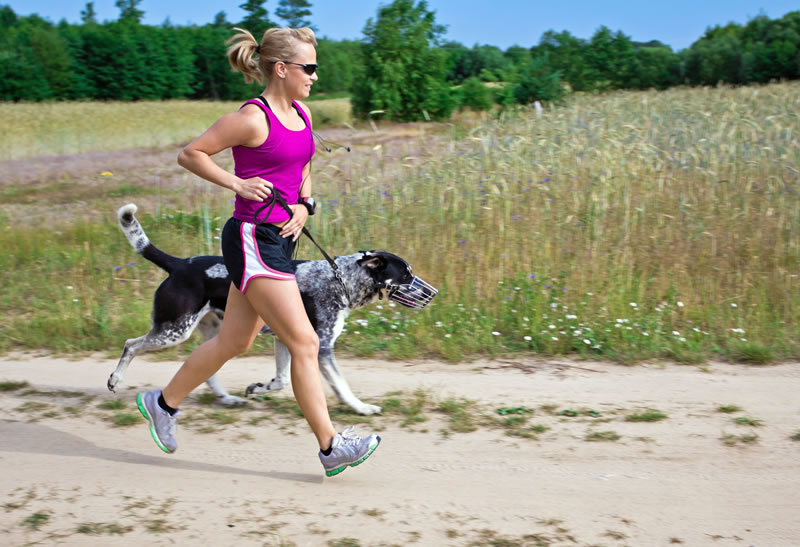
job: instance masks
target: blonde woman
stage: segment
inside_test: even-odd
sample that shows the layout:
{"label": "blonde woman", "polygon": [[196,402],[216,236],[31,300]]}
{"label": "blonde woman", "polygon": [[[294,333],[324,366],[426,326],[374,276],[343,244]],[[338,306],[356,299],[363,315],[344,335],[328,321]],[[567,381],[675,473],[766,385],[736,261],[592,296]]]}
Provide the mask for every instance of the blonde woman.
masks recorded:
{"label": "blonde woman", "polygon": [[[138,407],[150,424],[151,435],[160,448],[169,454],[176,450],[175,430],[179,406],[192,390],[219,370],[226,361],[246,351],[265,322],[290,351],[292,386],[297,401],[320,446],[319,456],[328,477],[363,462],[377,447],[381,438],[375,434],[365,438],[357,437],[350,428],[340,435],[331,424],[317,360],[319,341],[304,308],[290,258],[306,220],[315,211],[309,165],[315,148],[311,127],[311,112],[299,101],[307,97],[316,78],[316,40],[311,29],[272,28],[267,31],[259,44],[248,31],[236,28],[237,34],[230,39],[227,55],[233,69],[242,73],[247,82],[267,83],[262,95],[245,103],[238,111],[225,115],[179,153],[178,163],[193,173],[236,194],[233,217],[227,221],[221,236],[224,260],[232,280],[223,322],[217,336],[198,346],[164,389],[137,394]],[[235,165],[233,175],[211,161],[212,155],[231,147]]]}

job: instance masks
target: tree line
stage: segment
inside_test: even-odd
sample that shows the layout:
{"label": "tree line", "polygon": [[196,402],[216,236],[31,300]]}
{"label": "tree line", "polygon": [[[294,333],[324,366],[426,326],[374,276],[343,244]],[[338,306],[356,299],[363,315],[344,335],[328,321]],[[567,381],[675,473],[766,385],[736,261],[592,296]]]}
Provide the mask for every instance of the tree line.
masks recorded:
{"label": "tree line", "polygon": [[[677,85],[747,84],[800,78],[800,11],[790,12],[778,20],[759,15],[744,25],[734,23],[710,28],[688,48],[678,52],[658,41],[636,42],[622,32],[601,26],[588,41],[563,31],[548,30],[533,47],[513,46],[505,50],[489,45],[468,46],[443,40],[445,27],[438,23],[424,0],[396,0],[382,7],[366,22],[361,40],[331,40],[320,37],[317,53],[321,76],[313,93],[348,93],[352,98],[354,113],[363,115],[380,111],[385,118],[403,120],[448,118],[453,109],[465,106],[478,110],[539,100],[556,101],[571,91],[602,91],[614,89],[664,89]],[[0,6],[0,101],[189,99],[238,100],[261,92],[259,84],[248,85],[229,67],[224,53],[234,25],[246,28],[256,36],[277,23],[270,18],[264,0],[247,0],[240,6],[246,14],[242,21],[230,22],[222,11],[206,25],[176,26],[167,21],[158,26],[142,24],[141,0],[116,0],[120,13],[118,20],[98,22],[92,1],[81,12],[81,23],[52,22],[37,15],[17,16],[9,6]],[[275,13],[286,26],[312,26],[309,0],[279,0]]]}

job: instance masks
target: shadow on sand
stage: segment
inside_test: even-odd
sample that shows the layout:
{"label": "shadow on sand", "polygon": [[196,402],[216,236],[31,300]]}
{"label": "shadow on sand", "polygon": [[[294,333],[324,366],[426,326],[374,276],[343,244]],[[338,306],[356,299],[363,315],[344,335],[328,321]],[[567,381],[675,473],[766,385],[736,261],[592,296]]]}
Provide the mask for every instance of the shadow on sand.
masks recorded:
{"label": "shadow on sand", "polygon": [[273,471],[259,471],[215,464],[152,456],[112,448],[100,447],[85,439],[73,434],[64,432],[41,424],[0,420],[0,452],[14,452],[55,455],[73,457],[86,457],[122,463],[154,466],[192,471],[257,476],[281,480],[310,483],[323,483],[322,476],[300,473],[292,473]]}

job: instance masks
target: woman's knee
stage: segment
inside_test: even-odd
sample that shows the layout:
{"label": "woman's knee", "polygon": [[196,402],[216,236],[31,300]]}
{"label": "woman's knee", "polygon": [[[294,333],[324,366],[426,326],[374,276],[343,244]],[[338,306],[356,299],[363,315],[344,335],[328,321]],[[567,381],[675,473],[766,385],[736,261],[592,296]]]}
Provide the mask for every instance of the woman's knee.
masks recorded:
{"label": "woman's knee", "polygon": [[218,346],[221,352],[225,354],[226,358],[230,358],[244,353],[248,351],[254,340],[254,338],[249,336],[243,336],[240,334],[234,334],[224,335],[221,332],[217,340]]}
{"label": "woman's knee", "polygon": [[315,331],[310,330],[297,334],[289,345],[290,352],[295,359],[300,358],[316,358],[319,351],[319,338]]}

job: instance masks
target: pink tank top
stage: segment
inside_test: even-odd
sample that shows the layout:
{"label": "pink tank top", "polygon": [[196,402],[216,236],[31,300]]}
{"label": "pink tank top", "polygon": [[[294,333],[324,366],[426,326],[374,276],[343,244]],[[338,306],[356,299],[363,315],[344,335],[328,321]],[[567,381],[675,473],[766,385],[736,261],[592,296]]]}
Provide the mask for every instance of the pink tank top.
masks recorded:
{"label": "pink tank top", "polygon": [[[294,100],[292,104],[304,121],[306,127],[299,131],[288,130],[260,99],[251,99],[242,105],[256,104],[263,110],[269,121],[269,134],[264,143],[257,147],[233,146],[232,150],[235,166],[234,171],[236,176],[244,179],[260,177],[272,183],[275,190],[281,194],[287,204],[297,204],[304,166],[309,163],[315,151],[315,146],[310,123],[303,109]],[[255,214],[265,203],[244,198],[236,194],[233,217],[241,221],[253,223]],[[257,222],[280,222],[290,219],[289,215],[278,202],[272,207],[268,207],[258,214]]]}

